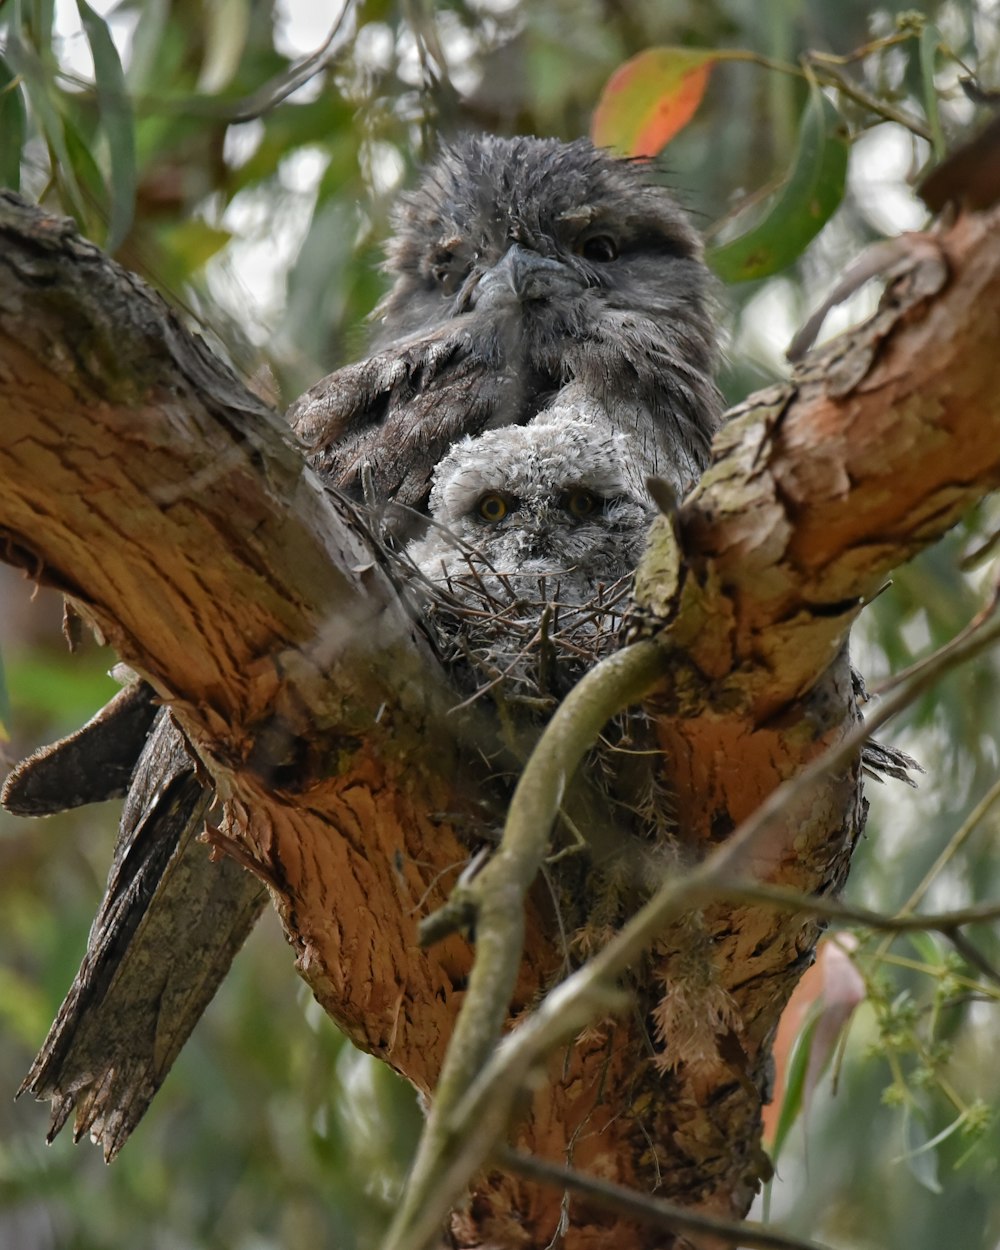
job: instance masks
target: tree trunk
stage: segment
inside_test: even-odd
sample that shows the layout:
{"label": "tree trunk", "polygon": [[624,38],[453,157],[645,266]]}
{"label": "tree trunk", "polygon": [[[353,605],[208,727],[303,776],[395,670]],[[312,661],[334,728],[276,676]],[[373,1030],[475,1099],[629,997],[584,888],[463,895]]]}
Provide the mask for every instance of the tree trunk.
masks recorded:
{"label": "tree trunk", "polygon": [[[419,918],[442,903],[469,855],[470,833],[501,819],[470,746],[492,750],[498,729],[480,707],[458,715],[447,677],[354,514],[319,483],[283,422],[244,389],[155,296],[60,221],[0,196],[0,364],[6,401],[0,436],[0,541],[3,558],[62,591],[171,708],[218,786],[226,818],[212,839],[252,866],[269,888],[304,978],[340,1029],[428,1093],[433,1091],[473,954],[458,936],[423,952],[415,942]],[[946,236],[924,240],[871,323],[813,358],[789,385],[750,400],[718,436],[714,466],[676,517],[659,521],[637,583],[637,603],[676,661],[653,705],[683,853],[696,859],[726,838],[777,785],[846,734],[859,717],[845,651],[850,624],[893,567],[939,536],[1000,479],[999,214],[963,218]],[[712,1213],[743,1216],[765,1170],[759,1131],[772,1037],[783,1005],[811,956],[821,925],[804,915],[718,901],[674,926],[631,982],[639,1008],[623,1020],[602,1022],[553,1059],[517,1131],[518,1142],[544,1156]],[[802,798],[746,865],[747,873],[812,894],[841,888],[864,817],[858,762]],[[562,1194],[492,1171],[451,1221],[455,1245],[547,1246],[559,1222]],[[511,1016],[527,1010],[560,972],[563,958],[551,905],[539,889],[527,916],[525,954]],[[646,1229],[572,1200],[567,1248],[663,1245]]]}

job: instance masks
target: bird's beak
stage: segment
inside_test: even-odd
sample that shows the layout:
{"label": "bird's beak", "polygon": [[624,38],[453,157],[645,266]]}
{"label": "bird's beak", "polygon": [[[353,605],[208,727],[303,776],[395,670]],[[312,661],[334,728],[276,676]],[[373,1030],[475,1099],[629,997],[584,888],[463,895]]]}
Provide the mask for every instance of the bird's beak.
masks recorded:
{"label": "bird's beak", "polygon": [[546,558],[551,555],[551,532],[550,509],[543,504],[536,510],[528,510],[522,513],[521,526],[515,535],[517,547],[522,560],[531,561]]}
{"label": "bird's beak", "polygon": [[578,291],[584,284],[567,266],[558,261],[547,258],[514,242],[494,267],[482,274],[471,296],[471,305],[478,310],[514,303],[548,300],[566,296]]}

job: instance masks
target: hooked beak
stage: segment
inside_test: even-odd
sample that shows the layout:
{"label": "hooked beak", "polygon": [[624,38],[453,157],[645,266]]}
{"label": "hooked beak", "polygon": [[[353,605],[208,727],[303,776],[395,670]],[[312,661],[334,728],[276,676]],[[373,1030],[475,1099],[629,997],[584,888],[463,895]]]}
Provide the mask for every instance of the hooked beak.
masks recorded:
{"label": "hooked beak", "polygon": [[483,274],[471,295],[471,305],[477,309],[486,309],[520,302],[548,300],[577,293],[585,284],[563,263],[545,257],[514,242],[492,269]]}

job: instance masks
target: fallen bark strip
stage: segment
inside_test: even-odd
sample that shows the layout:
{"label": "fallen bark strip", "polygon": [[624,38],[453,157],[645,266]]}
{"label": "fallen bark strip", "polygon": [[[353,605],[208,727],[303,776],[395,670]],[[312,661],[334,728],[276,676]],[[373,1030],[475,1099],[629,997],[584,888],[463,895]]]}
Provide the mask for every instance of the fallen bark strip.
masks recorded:
{"label": "fallen bark strip", "polygon": [[[227,832],[268,875],[302,970],[324,1006],[359,1045],[384,1056],[425,1090],[433,1086],[468,965],[464,944],[454,938],[429,954],[415,952],[415,908],[428,884],[467,853],[443,814],[471,806],[458,748],[446,732],[448,695],[434,664],[360,535],[306,470],[288,432],[141,286],[62,226],[6,198],[0,201],[0,373],[5,403],[0,433],[0,521],[6,558],[65,590],[170,704],[229,798]],[[859,606],[891,567],[934,539],[1000,479],[1000,240],[997,214],[963,219],[941,242],[940,263],[924,257],[873,326],[818,357],[792,387],[752,401],[720,437],[716,464],[673,523],[681,549],[655,541],[639,585],[639,601],[667,630],[677,661],[659,729],[686,843],[693,849],[722,840],[777,784],[847,732],[856,715],[846,667],[835,663]],[[718,905],[704,915],[717,978],[740,1019],[714,1064],[636,1068],[636,1038],[625,1024],[552,1063],[553,1083],[537,1093],[523,1143],[554,1159],[572,1149],[574,1166],[661,1191],[691,1206],[732,1214],[744,1211],[759,1177],[759,1109],[769,1042],[780,1011],[816,940],[815,921],[775,916],[772,909]],[[810,802],[754,870],[770,881],[806,891],[833,892],[843,881],[862,817],[854,769]],[[559,1199],[505,1175],[486,1179],[452,1228],[458,1243],[543,1244],[559,1215]],[[533,913],[515,1005],[526,1002],[556,965],[550,932]],[[642,1245],[641,1233],[585,1211],[575,1219],[566,1246]]]}

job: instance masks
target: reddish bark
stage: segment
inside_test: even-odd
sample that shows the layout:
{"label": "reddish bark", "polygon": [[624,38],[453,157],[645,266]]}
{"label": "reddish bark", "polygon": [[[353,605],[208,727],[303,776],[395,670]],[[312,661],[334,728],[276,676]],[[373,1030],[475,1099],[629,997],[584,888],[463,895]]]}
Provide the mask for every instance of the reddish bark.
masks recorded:
{"label": "reddish bark", "polygon": [[[0,439],[0,538],[5,558],[64,591],[173,708],[228,801],[225,830],[268,880],[303,974],[326,1010],[357,1044],[382,1056],[424,1090],[432,1089],[468,969],[469,949],[457,938],[424,953],[413,942],[418,918],[443,900],[465,856],[461,817],[476,810],[478,783],[461,750],[469,732],[430,653],[358,534],[306,469],[289,433],[139,284],[59,224],[8,199],[0,200],[0,369],[6,404]],[[1000,479],[1000,214],[965,218],[936,246],[923,249],[876,322],[818,356],[788,389],[751,401],[719,438],[716,464],[678,517],[681,567],[656,543],[637,596],[666,626],[678,662],[660,710],[660,738],[683,841],[697,852],[721,840],[781,781],[846,732],[857,716],[842,650],[854,616],[891,568],[933,540]],[[667,1072],[650,1061],[644,1025],[617,1021],[555,1058],[520,1131],[522,1142],[540,1153],[695,1206],[730,1214],[745,1212],[760,1177],[759,1115],[770,1043],[780,1012],[816,941],[815,921],[762,908],[715,905],[704,914],[711,976],[738,1011],[711,1059],[695,1061],[675,1044]],[[809,892],[839,889],[863,818],[856,767],[802,802],[753,863],[762,876]],[[452,1229],[458,1245],[545,1246],[557,1225],[561,1196],[498,1174],[484,1178]],[[561,963],[551,918],[542,897],[532,913],[516,1010],[530,1004]],[[573,1203],[567,1248],[659,1246],[663,1238]],[[682,925],[663,942],[671,970],[683,965],[690,931]],[[647,1008],[663,993],[653,971],[636,989]]]}

